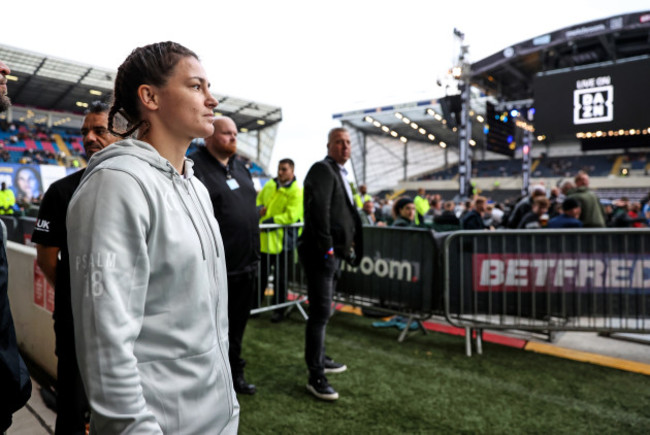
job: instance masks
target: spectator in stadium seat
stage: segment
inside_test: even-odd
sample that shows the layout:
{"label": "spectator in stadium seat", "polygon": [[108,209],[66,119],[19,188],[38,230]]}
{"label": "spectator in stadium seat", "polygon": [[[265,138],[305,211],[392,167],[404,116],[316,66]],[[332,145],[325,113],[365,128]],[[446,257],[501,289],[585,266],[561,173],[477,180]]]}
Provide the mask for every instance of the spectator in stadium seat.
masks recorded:
{"label": "spectator in stadium seat", "polygon": [[[115,143],[93,156],[68,208],[67,227],[71,267],[72,306],[79,368],[91,407],[90,433],[145,433],[149,434],[178,433],[237,433],[239,409],[227,360],[227,279],[223,245],[206,188],[193,174],[193,163],[184,156],[193,138],[210,136],[214,130],[214,110],[219,102],[210,94],[207,76],[195,53],[175,42],[161,42],[136,48],[118,68],[108,120],[109,131],[125,139]],[[127,120],[126,131],[116,126],[116,118]]]}
{"label": "spectator in stadium seat", "polygon": [[535,198],[546,195],[546,190],[544,186],[540,184],[531,187],[531,191],[530,195],[523,198],[517,203],[509,217],[507,225],[508,228],[514,229],[518,228],[522,218],[532,209],[532,205]]}
{"label": "spectator in stadium seat", "polygon": [[544,196],[538,196],[534,198],[531,209],[521,220],[517,229],[538,229],[546,227],[548,220],[548,212],[550,204],[549,200]]}
{"label": "spectator in stadium seat", "polygon": [[350,157],[351,146],[349,132],[343,128],[335,128],[329,131],[327,145],[328,153],[326,158],[313,164],[305,178],[304,187],[304,229],[299,241],[298,252],[307,276],[307,290],[309,301],[309,316],[306,327],[305,352],[305,361],[309,370],[308,391],[321,400],[337,400],[339,395],[329,383],[326,374],[344,372],[347,367],[326,356],[325,349],[326,327],[332,311],[331,305],[341,258],[354,267],[359,265],[363,255],[363,237],[361,221],[354,203],[352,192],[347,181],[347,170],[343,167]]}
{"label": "spectator in stadium seat", "polygon": [[583,226],[582,222],[578,219],[580,215],[581,211],[579,202],[573,198],[566,198],[561,205],[561,213],[558,215],[550,219],[546,228],[552,229],[569,228],[582,228]]}
{"label": "spectator in stadium seat", "polygon": [[252,395],[256,393],[255,385],[247,383],[244,376],[245,360],[241,358],[242,343],[246,326],[258,286],[257,271],[260,259],[260,241],[259,216],[256,206],[256,193],[250,172],[236,155],[238,130],[234,121],[227,117],[219,117],[214,123],[214,133],[205,139],[205,146],[199,148],[188,157],[194,161],[196,175],[207,187],[213,207],[214,215],[219,224],[224,245],[228,278],[229,359],[236,393]]}
{"label": "spectator in stadium seat", "polygon": [[445,201],[443,205],[443,211],[439,216],[435,216],[433,222],[433,229],[436,231],[452,231],[460,229],[460,221],[455,213],[455,205],[454,201]]}
{"label": "spectator in stadium seat", "polygon": [[372,201],[372,196],[367,193],[367,185],[363,184],[359,186],[358,192],[354,194],[355,206],[356,204],[357,209],[361,210],[366,201]]}
{"label": "spectator in stadium seat", "polygon": [[[89,407],[77,364],[70,287],[70,266],[66,225],[67,207],[86,170],[82,169],[51,184],[44,196],[38,212],[38,218],[32,234],[32,242],[36,244],[37,254],[37,262],[48,282],[55,288],[55,297],[54,326],[57,360],[57,414],[55,434],[81,434],[85,432]],[[118,137],[108,133],[108,118],[109,106],[102,102],[96,101],[91,103],[85,115],[81,131],[83,138],[83,144],[88,160],[96,152],[117,141]]]}
{"label": "spectator in stadium seat", "polygon": [[602,207],[598,198],[589,188],[589,177],[587,173],[581,171],[574,178],[575,188],[569,192],[568,196],[578,200],[581,206],[581,211],[580,220],[582,221],[585,228],[605,227],[605,217]]}
{"label": "spectator in stadium seat", "polygon": [[418,226],[415,221],[416,209],[412,199],[408,197],[401,197],[394,203],[393,212],[394,220],[391,226],[398,227],[412,228]]}
{"label": "spectator in stadium seat", "polygon": [[[302,221],[303,215],[303,192],[296,179],[294,172],[295,165],[293,160],[286,158],[279,161],[277,178],[269,180],[257,196],[256,204],[260,219],[260,223],[267,224],[289,225]],[[292,254],[297,242],[298,234],[297,228],[284,228],[286,229],[266,230],[260,232],[261,270],[260,285],[258,291],[258,301],[263,296],[267,285],[269,273],[273,272],[274,278],[275,304],[284,303],[286,299],[287,285],[287,268],[291,266]],[[271,320],[274,324],[284,319],[284,308],[273,312]]]}
{"label": "spectator in stadium seat", "polygon": [[[30,397],[32,388],[30,376],[26,366],[18,350],[16,335],[8,295],[8,269],[6,253],[6,241],[7,231],[4,223],[0,220],[0,236],[2,240],[0,240],[0,384],[1,388],[0,397],[0,433],[4,433],[12,424],[12,415],[26,404]],[[7,94],[7,76],[11,70],[0,60],[0,113],[6,111],[12,104]]]}
{"label": "spectator in stadium seat", "polygon": [[460,220],[461,222],[461,228],[464,230],[478,230],[487,229],[484,224],[483,220],[483,216],[486,210],[487,200],[485,197],[479,196],[474,199],[472,204],[471,211],[463,216]]}
{"label": "spectator in stadium seat", "polygon": [[363,226],[386,226],[385,222],[380,221],[376,218],[375,213],[375,205],[372,200],[368,200],[363,204],[363,208],[359,211],[360,219],[361,217],[361,222]]}

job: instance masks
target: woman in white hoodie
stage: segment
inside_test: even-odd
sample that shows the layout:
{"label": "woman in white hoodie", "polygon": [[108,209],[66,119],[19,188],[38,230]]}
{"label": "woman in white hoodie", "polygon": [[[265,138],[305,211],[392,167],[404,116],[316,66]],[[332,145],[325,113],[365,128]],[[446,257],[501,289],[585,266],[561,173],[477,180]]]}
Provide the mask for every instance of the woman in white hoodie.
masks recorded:
{"label": "woman in white hoodie", "polygon": [[[91,433],[177,433],[190,434],[237,433],[239,407],[233,388],[228,358],[227,290],[223,245],[207,190],[193,175],[192,162],[184,157],[193,138],[210,136],[213,132],[214,110],[218,103],[209,91],[209,81],[195,53],[176,43],[164,42],[136,48],[118,69],[109,121],[109,131],[126,139],[94,155],[70,204],[67,224],[71,266],[72,300],[78,361],[91,408]],[[127,132],[116,131],[114,119],[119,116],[127,120]]]}

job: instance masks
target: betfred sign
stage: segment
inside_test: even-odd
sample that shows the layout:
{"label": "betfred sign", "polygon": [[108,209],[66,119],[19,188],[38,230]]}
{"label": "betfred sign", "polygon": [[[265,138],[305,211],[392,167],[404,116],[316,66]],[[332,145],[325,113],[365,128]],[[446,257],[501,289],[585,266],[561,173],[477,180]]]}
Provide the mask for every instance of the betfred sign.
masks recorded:
{"label": "betfred sign", "polygon": [[472,254],[474,290],[479,292],[496,291],[515,292],[575,292],[608,293],[613,291],[626,293],[643,291],[650,293],[650,255],[640,255],[580,254],[574,255],[512,254],[489,255],[485,254]]}

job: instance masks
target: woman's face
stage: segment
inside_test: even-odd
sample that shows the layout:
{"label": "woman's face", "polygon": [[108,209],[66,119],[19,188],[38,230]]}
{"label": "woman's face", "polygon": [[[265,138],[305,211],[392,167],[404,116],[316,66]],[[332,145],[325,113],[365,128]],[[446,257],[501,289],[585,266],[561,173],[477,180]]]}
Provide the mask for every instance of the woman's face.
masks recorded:
{"label": "woman's face", "polygon": [[211,135],[214,130],[213,123],[215,119],[213,110],[218,104],[217,100],[210,94],[209,89],[210,84],[203,68],[199,61],[190,55],[179,60],[167,82],[164,86],[158,89],[158,109],[155,116],[161,121],[158,125],[165,129],[175,138],[180,138],[190,141],[195,138],[204,138]]}
{"label": "woman's face", "polygon": [[400,216],[405,219],[409,221],[413,221],[415,216],[415,207],[413,203],[409,203],[400,209]]}
{"label": "woman's face", "polygon": [[16,180],[19,190],[24,193],[31,196],[34,195],[38,187],[38,181],[32,172],[28,170],[23,170],[18,173]]}

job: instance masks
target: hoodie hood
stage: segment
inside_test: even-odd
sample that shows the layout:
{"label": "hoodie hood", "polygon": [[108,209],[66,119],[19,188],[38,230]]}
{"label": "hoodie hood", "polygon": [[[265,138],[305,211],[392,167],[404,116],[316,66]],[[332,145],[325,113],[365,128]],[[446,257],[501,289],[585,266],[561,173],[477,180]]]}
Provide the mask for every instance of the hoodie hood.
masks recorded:
{"label": "hoodie hood", "polygon": [[[89,161],[83,178],[85,178],[99,167],[104,162],[110,159],[120,156],[127,156],[134,157],[146,162],[153,167],[164,173],[172,177],[174,173],[178,174],[178,172],[168,160],[161,156],[153,146],[146,142],[134,139],[124,139],[113,144],[95,153]],[[193,177],[193,162],[187,158],[184,163],[184,170],[187,178]]]}

